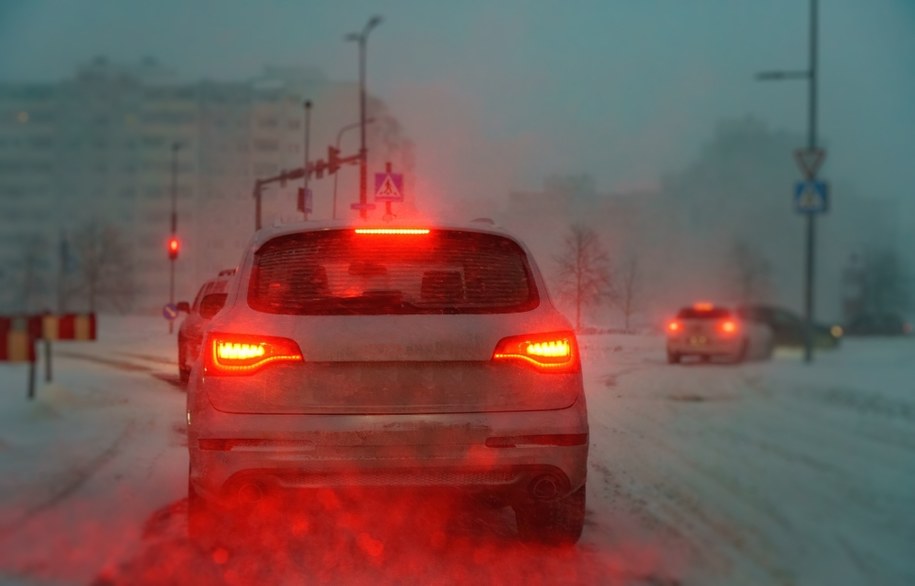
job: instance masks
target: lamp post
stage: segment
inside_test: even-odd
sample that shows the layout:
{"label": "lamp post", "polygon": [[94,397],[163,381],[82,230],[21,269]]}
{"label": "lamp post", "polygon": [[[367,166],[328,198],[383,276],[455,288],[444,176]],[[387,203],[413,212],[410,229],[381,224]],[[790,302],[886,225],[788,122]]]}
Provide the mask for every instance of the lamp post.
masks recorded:
{"label": "lamp post", "polygon": [[[335,145],[337,150],[339,151],[342,137],[344,133],[360,126],[362,122],[356,122],[344,126],[338,131]],[[337,219],[337,214],[336,210],[338,177],[340,173],[334,173],[333,200],[332,219]],[[366,125],[374,122],[374,118],[370,117],[365,120]]]}
{"label": "lamp post", "polygon": [[[177,236],[177,171],[178,153],[182,145],[178,142],[173,142],[171,146],[172,157],[171,164],[171,222],[170,238],[169,242],[171,247]],[[174,305],[175,297],[174,293],[175,287],[175,263],[177,254],[173,254],[171,250],[169,256],[170,273],[169,296],[169,303]],[[174,319],[169,320],[169,334],[173,332]]]}
{"label": "lamp post", "polygon": [[360,89],[359,93],[360,109],[360,149],[359,153],[360,169],[360,217],[364,219],[368,216],[366,211],[367,201],[367,151],[365,137],[366,109],[366,45],[368,36],[372,29],[382,22],[381,16],[375,15],[370,18],[360,33],[350,33],[345,36],[345,41],[353,41],[358,43],[359,61],[359,81]]}
{"label": "lamp post", "polygon": [[[817,40],[818,28],[817,17],[818,13],[817,0],[809,0],[809,58],[807,70],[785,71],[769,71],[758,73],[755,77],[761,81],[774,81],[802,79],[808,81],[808,120],[807,147],[808,151],[814,151],[817,147]],[[805,335],[805,343],[804,362],[811,363],[813,359],[813,333],[815,257],[815,213],[806,213],[804,297]],[[816,168],[812,168],[807,179],[812,182],[815,180]]]}

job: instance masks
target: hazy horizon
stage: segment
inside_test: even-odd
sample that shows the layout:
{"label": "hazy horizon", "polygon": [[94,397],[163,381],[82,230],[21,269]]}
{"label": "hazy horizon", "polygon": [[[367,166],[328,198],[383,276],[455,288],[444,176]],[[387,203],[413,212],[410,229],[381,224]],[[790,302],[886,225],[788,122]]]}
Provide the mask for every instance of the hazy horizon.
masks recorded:
{"label": "hazy horizon", "polygon": [[[58,80],[71,76],[77,66],[103,54],[115,61],[135,61],[151,55],[185,79],[245,79],[256,75],[267,65],[321,68],[330,79],[353,80],[358,76],[355,46],[342,40],[345,33],[360,29],[372,13],[385,18],[368,42],[368,89],[387,102],[417,145],[418,171],[436,186],[464,186],[470,174],[496,189],[537,189],[549,173],[591,173],[602,191],[655,182],[663,174],[689,165],[720,119],[753,114],[773,128],[802,133],[806,130],[806,83],[759,83],[752,78],[757,71],[807,67],[807,4],[781,0],[769,3],[708,1],[698,6],[662,1],[576,4],[575,10],[548,2],[466,3],[450,7],[410,1],[333,3],[248,2],[185,2],[166,0],[148,6],[103,0],[87,3],[40,0],[5,2],[0,9],[0,81]],[[915,50],[915,4],[901,0],[863,3],[839,0],[820,3],[820,141],[830,151],[822,174],[833,181],[853,183],[863,194],[891,197],[913,192],[915,169],[906,161],[915,148],[915,77],[909,61]]]}

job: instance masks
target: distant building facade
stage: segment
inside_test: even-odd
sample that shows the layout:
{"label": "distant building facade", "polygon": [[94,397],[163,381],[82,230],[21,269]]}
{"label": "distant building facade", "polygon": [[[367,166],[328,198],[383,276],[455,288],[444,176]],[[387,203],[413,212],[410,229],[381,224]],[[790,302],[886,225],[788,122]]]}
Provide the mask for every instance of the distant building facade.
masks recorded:
{"label": "distant building facade", "polygon": [[[99,57],[78,70],[72,79],[56,83],[0,83],[0,282],[0,312],[85,308],[84,295],[72,287],[80,280],[79,260],[73,249],[73,235],[90,222],[116,225],[132,258],[134,295],[129,306],[113,307],[102,302],[99,309],[155,313],[168,299],[169,267],[165,246],[169,235],[174,179],[181,250],[176,265],[176,298],[189,299],[203,280],[236,263],[255,226],[252,190],[255,179],[302,166],[304,159],[304,99],[313,101],[310,136],[311,159],[325,158],[327,146],[340,139],[344,156],[358,150],[358,129],[339,130],[359,119],[357,83],[331,81],[315,70],[269,68],[254,80],[185,82],[150,58],[133,65],[115,64]],[[377,99],[369,99],[369,113],[375,120],[367,129],[371,171],[391,160],[399,169],[410,157],[398,123]],[[303,218],[295,209],[297,183],[265,189],[263,211],[264,225],[270,225],[278,216],[290,221]],[[338,178],[338,217],[348,217],[358,184],[356,167],[345,167]],[[314,218],[330,218],[333,178],[309,183],[314,195]],[[173,147],[177,164],[173,173]]]}

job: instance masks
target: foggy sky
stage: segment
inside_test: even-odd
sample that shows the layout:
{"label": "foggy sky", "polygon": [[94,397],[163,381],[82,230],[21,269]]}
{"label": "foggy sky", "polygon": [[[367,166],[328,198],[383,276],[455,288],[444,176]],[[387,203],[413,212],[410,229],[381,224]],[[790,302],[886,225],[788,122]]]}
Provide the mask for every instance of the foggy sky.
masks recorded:
{"label": "foggy sky", "polygon": [[[128,62],[149,54],[187,79],[249,79],[265,65],[318,66],[332,79],[351,80],[357,77],[356,47],[342,36],[360,29],[372,13],[385,18],[369,39],[368,76],[370,90],[386,101],[417,145],[418,188],[457,198],[471,194],[501,196],[511,189],[537,189],[547,173],[592,173],[601,191],[655,183],[661,175],[688,165],[719,119],[753,113],[774,128],[806,132],[806,86],[804,82],[756,82],[753,73],[768,69],[804,69],[807,65],[807,2],[800,0],[633,0],[456,2],[339,0],[245,1],[1,0],[0,5],[0,81],[61,80],[97,54]],[[820,0],[820,136],[830,152],[822,175],[854,186],[861,195],[904,199],[908,223],[915,217],[915,167],[910,160],[915,150],[915,8],[913,0]]]}

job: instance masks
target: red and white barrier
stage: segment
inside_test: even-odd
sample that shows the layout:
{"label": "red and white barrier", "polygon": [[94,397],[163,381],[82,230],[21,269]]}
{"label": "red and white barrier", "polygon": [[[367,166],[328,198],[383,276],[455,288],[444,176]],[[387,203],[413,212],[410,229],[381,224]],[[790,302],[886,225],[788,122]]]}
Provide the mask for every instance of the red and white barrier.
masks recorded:
{"label": "red and white barrier", "polygon": [[77,314],[47,315],[41,316],[41,332],[39,337],[45,340],[97,340],[96,316],[93,312],[89,314]]}
{"label": "red and white barrier", "polygon": [[5,317],[0,316],[0,362],[34,362],[36,358],[34,341],[30,333],[28,319]]}
{"label": "red and white barrier", "polygon": [[51,341],[60,340],[95,340],[97,336],[96,317],[94,313],[88,314],[72,314],[54,315],[50,314],[21,316],[0,316],[0,362],[29,362],[28,399],[35,398],[35,366],[37,358],[35,347],[37,340],[43,340],[45,349],[45,381],[51,382]]}

